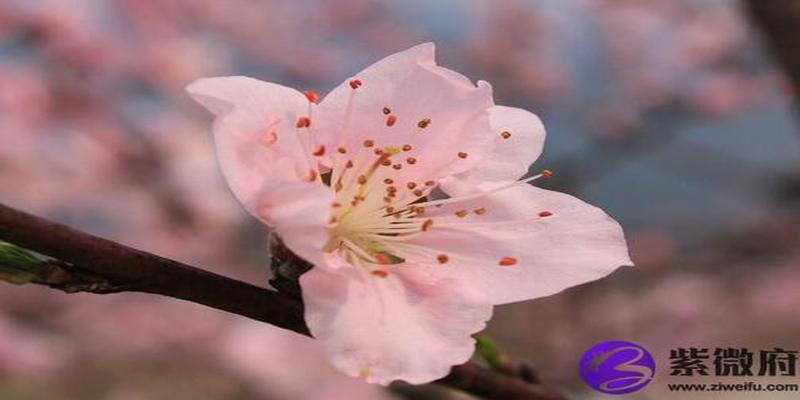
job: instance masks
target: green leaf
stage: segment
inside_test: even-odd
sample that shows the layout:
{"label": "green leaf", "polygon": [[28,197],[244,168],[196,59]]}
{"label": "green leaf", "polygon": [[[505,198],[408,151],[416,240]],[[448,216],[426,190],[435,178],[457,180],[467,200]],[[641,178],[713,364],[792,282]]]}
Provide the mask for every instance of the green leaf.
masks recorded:
{"label": "green leaf", "polygon": [[476,340],[476,348],[478,353],[489,365],[493,370],[502,370],[508,367],[510,360],[508,355],[500,349],[494,341],[486,335],[480,334],[476,334],[472,337]]}
{"label": "green leaf", "polygon": [[0,279],[14,284],[26,284],[36,279],[43,270],[43,260],[38,257],[31,252],[10,243],[0,241]]}

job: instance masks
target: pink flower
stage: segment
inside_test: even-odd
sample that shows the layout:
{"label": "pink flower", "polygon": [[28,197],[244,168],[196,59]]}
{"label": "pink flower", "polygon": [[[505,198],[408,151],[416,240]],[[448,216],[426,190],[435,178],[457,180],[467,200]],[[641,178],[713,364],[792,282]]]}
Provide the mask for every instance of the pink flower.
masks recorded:
{"label": "pink flower", "polygon": [[230,188],[248,211],[276,231],[293,251],[316,266],[300,278],[309,329],[325,347],[335,367],[349,375],[384,384],[400,378],[411,383],[424,383],[446,375],[451,366],[468,361],[474,349],[471,334],[483,329],[494,305],[541,297],[605,276],[619,266],[631,264],[621,227],[604,212],[573,197],[524,184],[545,174],[517,182],[542,150],[545,133],[539,118],[525,110],[493,105],[491,85],[482,81],[476,86],[464,76],[435,64],[433,44],[424,44],[387,57],[338,86],[317,105],[315,95],[245,77],[221,77],[198,80],[187,88],[191,95],[217,116],[214,127],[218,156]]}

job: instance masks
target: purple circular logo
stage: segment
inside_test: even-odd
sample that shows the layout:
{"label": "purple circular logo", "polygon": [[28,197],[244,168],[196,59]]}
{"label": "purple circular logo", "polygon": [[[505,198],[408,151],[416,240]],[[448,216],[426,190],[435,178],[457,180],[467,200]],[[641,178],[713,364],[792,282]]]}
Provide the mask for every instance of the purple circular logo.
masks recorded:
{"label": "purple circular logo", "polygon": [[651,382],[655,374],[655,363],[653,358],[647,350],[638,344],[622,341],[607,341],[595,345],[586,351],[580,361],[580,374],[582,378],[589,386],[598,391],[609,394],[625,394],[640,390]]}

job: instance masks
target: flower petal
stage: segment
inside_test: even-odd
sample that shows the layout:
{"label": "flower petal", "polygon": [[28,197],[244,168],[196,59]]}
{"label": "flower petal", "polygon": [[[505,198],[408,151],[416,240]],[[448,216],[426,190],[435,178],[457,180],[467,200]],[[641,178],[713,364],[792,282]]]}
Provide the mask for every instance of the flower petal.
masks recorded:
{"label": "flower petal", "polygon": [[260,193],[264,184],[278,182],[297,182],[308,178],[313,165],[310,156],[305,149],[296,126],[298,118],[307,115],[312,106],[303,94],[291,88],[242,76],[199,79],[186,88],[192,97],[215,115],[214,128],[215,141],[222,172],[233,192],[249,212],[254,213],[256,196]]}
{"label": "flower petal", "polygon": [[318,184],[302,181],[297,182],[277,182],[265,184],[257,198],[253,212],[256,217],[269,226],[273,228],[287,246],[297,255],[317,266],[326,266],[322,250],[328,240],[327,223],[330,216],[330,206],[333,201],[334,194],[328,187]]}
{"label": "flower petal", "polygon": [[[376,276],[361,267],[340,267],[338,274],[321,268],[314,268],[300,278],[306,310],[305,319],[314,337],[321,341],[330,355],[333,365],[350,376],[360,376],[372,383],[387,384],[394,380],[403,380],[415,384],[428,382],[446,376],[451,366],[467,362],[474,350],[473,333],[482,330],[491,314],[492,307],[479,292],[461,286],[455,281],[448,279],[430,279],[400,268],[391,270],[385,277]],[[344,263],[337,257],[330,257],[335,262]]]}
{"label": "flower petal", "polygon": [[[434,46],[429,42],[392,55],[370,66],[336,88],[323,99],[318,108],[315,133],[319,142],[332,149],[344,148],[348,153],[334,153],[325,161],[330,165],[350,159],[357,164],[371,162],[375,156],[371,153],[376,149],[387,149],[397,153],[391,157],[392,163],[400,168],[394,175],[401,181],[418,181],[438,178],[466,171],[479,163],[492,148],[493,137],[488,110],[493,104],[491,88],[486,82],[480,82],[477,87],[462,75],[436,65],[434,59]],[[372,143],[365,149],[365,142]]]}
{"label": "flower petal", "polygon": [[[428,216],[437,220],[428,231],[396,245],[404,258],[411,263],[426,265],[415,268],[427,271],[434,277],[457,279],[485,293],[495,305],[551,295],[570,287],[604,277],[622,265],[631,265],[624,236],[620,225],[601,210],[567,194],[542,189],[529,185],[519,185],[481,198],[449,204],[440,208],[432,208]],[[440,254],[446,255],[448,261],[442,265],[436,261]]]}
{"label": "flower petal", "polygon": [[[490,109],[490,120],[494,135],[494,150],[491,155],[481,162],[478,166],[455,177],[459,181],[468,182],[471,187],[484,182],[515,181],[527,173],[529,167],[539,156],[543,149],[545,138],[545,129],[539,117],[524,109],[502,106],[495,106]],[[444,185],[443,189],[447,190],[450,185]]]}

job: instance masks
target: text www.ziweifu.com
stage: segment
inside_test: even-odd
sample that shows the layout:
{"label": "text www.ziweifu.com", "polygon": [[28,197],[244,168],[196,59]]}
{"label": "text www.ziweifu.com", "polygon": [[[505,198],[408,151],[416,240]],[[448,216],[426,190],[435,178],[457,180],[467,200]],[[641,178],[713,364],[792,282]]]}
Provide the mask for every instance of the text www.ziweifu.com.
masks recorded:
{"label": "text www.ziweifu.com", "polygon": [[688,384],[684,383],[677,384],[667,384],[668,390],[678,392],[734,392],[791,392],[800,390],[800,385],[796,384],[763,384],[752,382],[744,383],[713,383],[709,384],[697,383]]}

